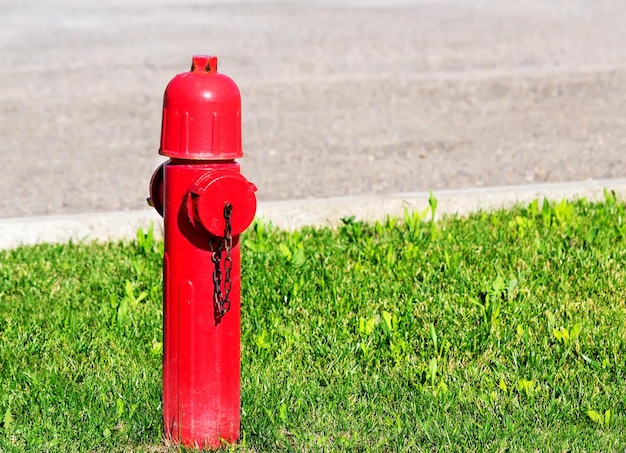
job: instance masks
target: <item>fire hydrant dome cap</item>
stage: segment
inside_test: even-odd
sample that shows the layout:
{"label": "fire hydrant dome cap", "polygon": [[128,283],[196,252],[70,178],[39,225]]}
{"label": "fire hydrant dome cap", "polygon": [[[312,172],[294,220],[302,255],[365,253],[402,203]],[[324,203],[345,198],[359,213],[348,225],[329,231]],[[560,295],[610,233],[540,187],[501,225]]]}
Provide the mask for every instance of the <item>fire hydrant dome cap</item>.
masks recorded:
{"label": "fire hydrant dome cap", "polygon": [[234,81],[227,76],[217,72],[217,56],[193,56],[191,71],[176,75],[169,83],[164,93],[160,154],[173,158],[197,160],[230,160],[242,157],[241,132],[241,99],[239,90]]}

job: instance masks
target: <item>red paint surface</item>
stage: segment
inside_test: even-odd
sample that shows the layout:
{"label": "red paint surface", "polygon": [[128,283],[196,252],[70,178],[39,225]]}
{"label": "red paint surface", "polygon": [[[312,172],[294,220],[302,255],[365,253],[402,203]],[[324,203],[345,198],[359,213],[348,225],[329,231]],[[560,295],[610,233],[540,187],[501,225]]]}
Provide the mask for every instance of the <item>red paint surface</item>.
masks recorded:
{"label": "red paint surface", "polygon": [[[241,156],[240,135],[239,93],[231,79],[223,93],[223,79],[217,78],[216,57],[194,57],[192,72],[176,76],[166,90],[164,105],[176,107],[176,115],[164,107],[161,153],[172,158],[156,170],[151,182],[150,192],[153,206],[164,215],[165,240],[163,305],[163,423],[166,437],[174,442],[197,447],[218,447],[222,442],[233,443],[238,439],[240,426],[240,260],[239,235],[253,220],[256,208],[255,186],[241,176],[239,166],[232,158]],[[224,205],[232,204],[231,222],[233,239],[230,302],[230,310],[220,317],[215,308],[211,243],[219,244],[224,233]],[[173,116],[178,121],[194,120],[181,129],[167,124]],[[214,127],[215,111],[220,114],[219,128],[206,131],[205,127]],[[174,90],[171,84],[185,81]],[[185,147],[175,148],[176,143],[186,143]],[[233,85],[238,99],[233,100]],[[196,72],[201,79],[194,81]]]}

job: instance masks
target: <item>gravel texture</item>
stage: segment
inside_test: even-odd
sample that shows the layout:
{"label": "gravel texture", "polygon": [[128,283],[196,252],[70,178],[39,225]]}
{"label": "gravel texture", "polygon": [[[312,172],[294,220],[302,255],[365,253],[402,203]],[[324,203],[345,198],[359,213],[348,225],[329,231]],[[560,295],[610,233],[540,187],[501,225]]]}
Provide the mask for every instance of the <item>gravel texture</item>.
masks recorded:
{"label": "gravel texture", "polygon": [[0,218],[144,208],[150,174],[161,160],[158,154],[163,89],[173,76],[189,69],[192,53],[218,54],[219,70],[237,81],[243,97],[244,174],[258,186],[261,201],[477,187],[626,177],[626,1],[564,0],[312,1],[279,1],[105,0],[89,2],[82,0],[0,0],[0,152],[4,169],[0,184]]}

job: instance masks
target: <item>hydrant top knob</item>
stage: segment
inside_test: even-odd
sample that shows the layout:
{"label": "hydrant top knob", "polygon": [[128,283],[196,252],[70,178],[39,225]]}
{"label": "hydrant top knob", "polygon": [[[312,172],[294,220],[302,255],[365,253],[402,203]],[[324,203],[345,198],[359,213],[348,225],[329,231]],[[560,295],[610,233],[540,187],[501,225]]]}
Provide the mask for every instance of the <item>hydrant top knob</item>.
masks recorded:
{"label": "hydrant top knob", "polygon": [[191,72],[200,71],[200,72],[215,73],[217,72],[217,62],[218,60],[216,56],[200,55],[194,55],[192,58]]}
{"label": "hydrant top knob", "polygon": [[176,75],[169,83],[164,93],[160,154],[177,159],[217,161],[230,160],[242,157],[241,134],[241,101],[239,89],[233,80],[217,71],[217,56],[195,55],[192,59],[191,71]]}

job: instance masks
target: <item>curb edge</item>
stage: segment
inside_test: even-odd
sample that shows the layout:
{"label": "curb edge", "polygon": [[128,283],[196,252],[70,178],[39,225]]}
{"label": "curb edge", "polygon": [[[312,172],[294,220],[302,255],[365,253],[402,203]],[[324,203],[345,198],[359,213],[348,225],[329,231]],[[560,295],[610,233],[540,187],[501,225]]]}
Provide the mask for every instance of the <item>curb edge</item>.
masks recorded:
{"label": "curb edge", "polygon": [[[0,219],[0,249],[11,249],[23,245],[31,245],[39,243],[62,243],[72,241],[103,241],[135,238],[138,228],[147,229],[151,223],[155,225],[155,237],[163,238],[162,218],[153,210],[130,211]],[[389,216],[402,216],[405,210],[421,212],[429,208],[428,200],[431,192],[415,192],[394,194],[280,201],[259,202],[256,217],[282,229],[293,230],[308,226],[335,226],[341,223],[341,218],[353,216],[358,220],[371,221],[382,220]],[[585,198],[594,202],[604,198],[604,190],[614,191],[621,199],[626,198],[626,179],[608,179],[575,182],[463,189],[459,190],[438,190],[432,191],[438,202],[437,217],[453,214],[464,215],[474,212],[509,207],[518,203],[529,203],[536,198],[553,200]]]}

